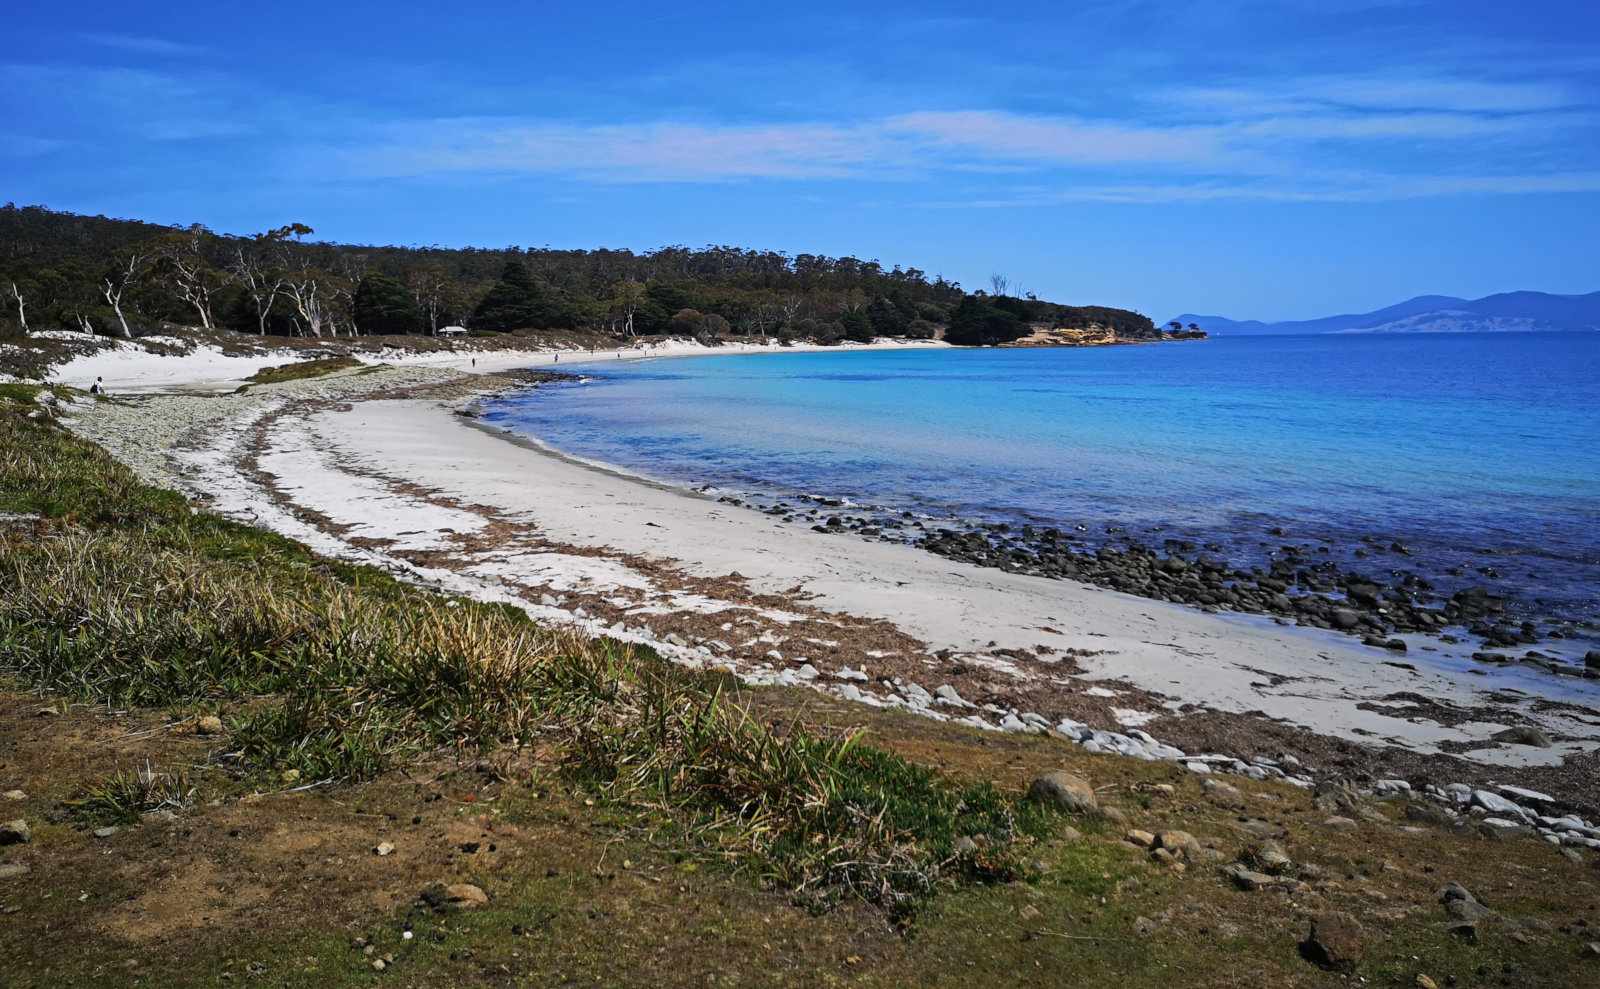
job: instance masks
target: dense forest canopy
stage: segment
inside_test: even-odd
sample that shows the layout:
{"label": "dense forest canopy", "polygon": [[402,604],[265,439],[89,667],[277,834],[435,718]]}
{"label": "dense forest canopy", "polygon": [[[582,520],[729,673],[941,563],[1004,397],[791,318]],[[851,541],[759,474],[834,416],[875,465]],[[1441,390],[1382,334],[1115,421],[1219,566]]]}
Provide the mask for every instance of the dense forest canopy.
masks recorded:
{"label": "dense forest canopy", "polygon": [[222,235],[196,226],[177,227],[10,205],[0,208],[0,334],[64,328],[128,337],[171,324],[285,336],[435,333],[442,326],[463,325],[475,332],[579,329],[625,337],[671,333],[706,338],[753,336],[830,341],[942,337],[955,344],[994,344],[1026,337],[1034,326],[1111,329],[1123,338],[1155,338],[1162,333],[1146,316],[1120,309],[1072,306],[1005,294],[1006,279],[994,276],[995,293],[965,292],[958,283],[876,261],[710,246],[701,249],[673,246],[642,253],[625,250],[496,249],[346,245],[309,241],[313,228],[297,222],[252,236]]}

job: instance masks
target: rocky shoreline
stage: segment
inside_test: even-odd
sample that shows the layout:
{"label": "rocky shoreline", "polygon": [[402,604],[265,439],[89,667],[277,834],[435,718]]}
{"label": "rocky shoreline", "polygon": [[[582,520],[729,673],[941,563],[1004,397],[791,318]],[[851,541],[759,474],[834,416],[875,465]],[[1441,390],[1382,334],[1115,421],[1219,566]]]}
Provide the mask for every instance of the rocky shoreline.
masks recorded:
{"label": "rocky shoreline", "polygon": [[[1528,604],[1497,588],[1471,584],[1444,595],[1434,587],[1439,575],[1425,576],[1412,567],[1391,566],[1381,573],[1354,570],[1332,559],[1327,543],[1287,543],[1285,530],[1274,527],[1262,534],[1277,542],[1265,552],[1265,566],[1237,567],[1224,560],[1225,547],[1179,538],[1165,538],[1159,549],[1112,525],[1097,545],[1083,524],[1069,530],[1056,526],[926,519],[913,513],[818,495],[790,499],[720,493],[719,502],[752,509],[820,532],[907,543],[950,559],[1009,572],[1067,580],[1202,609],[1272,617],[1279,621],[1347,634],[1367,645],[1401,655],[1413,648],[1404,636],[1422,637],[1469,655],[1475,663],[1497,666],[1516,664],[1557,676],[1600,680],[1600,623],[1582,619],[1531,620]],[[1385,556],[1410,563],[1411,551],[1401,543],[1370,536],[1361,539],[1350,555],[1356,558]]]}

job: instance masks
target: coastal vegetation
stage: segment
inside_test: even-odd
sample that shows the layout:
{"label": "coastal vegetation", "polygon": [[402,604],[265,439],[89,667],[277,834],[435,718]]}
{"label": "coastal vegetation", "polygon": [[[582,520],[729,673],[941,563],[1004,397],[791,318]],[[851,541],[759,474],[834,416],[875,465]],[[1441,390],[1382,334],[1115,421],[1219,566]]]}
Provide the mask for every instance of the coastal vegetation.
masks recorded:
{"label": "coastal vegetation", "polygon": [[463,325],[475,333],[582,331],[619,338],[668,334],[712,340],[759,337],[835,343],[879,338],[946,339],[953,343],[989,345],[1025,338],[1034,326],[1070,329],[1108,328],[1123,340],[1159,339],[1163,333],[1148,317],[1118,308],[1067,305],[1012,294],[1005,278],[992,279],[991,291],[967,291],[959,284],[913,267],[885,266],[881,261],[714,246],[696,249],[676,245],[641,253],[620,249],[564,250],[512,246],[496,249],[346,245],[308,240],[316,231],[296,222],[250,236],[219,235],[199,225],[178,227],[8,205],[0,209],[0,336],[65,328],[126,338],[171,326],[231,330],[265,336],[431,335],[448,325]]}
{"label": "coastal vegetation", "polygon": [[[651,807],[687,837],[820,904],[849,893],[905,917],[943,884],[1014,879],[1027,873],[1023,850],[1050,831],[1049,814],[982,783],[959,785],[846,734],[814,732],[801,724],[775,733],[726,696],[719,676],[688,673],[643,648],[543,629],[518,609],[419,592],[376,570],[325,561],[283,538],[192,509],[178,494],[146,486],[102,451],[48,424],[0,410],[0,511],[37,520],[0,529],[0,574],[10,590],[0,602],[0,672],[77,701],[140,707],[187,706],[226,713],[239,778],[334,783],[369,779],[427,752],[540,749],[552,770],[615,801]],[[149,808],[157,776],[117,776],[75,805],[85,813],[114,816]],[[960,839],[984,841],[984,854],[958,852]]]}

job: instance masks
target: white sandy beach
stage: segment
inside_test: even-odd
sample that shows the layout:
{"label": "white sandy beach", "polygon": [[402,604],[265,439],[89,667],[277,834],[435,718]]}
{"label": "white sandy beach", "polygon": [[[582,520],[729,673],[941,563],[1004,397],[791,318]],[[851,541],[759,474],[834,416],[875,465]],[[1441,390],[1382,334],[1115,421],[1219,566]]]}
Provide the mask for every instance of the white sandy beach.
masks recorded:
{"label": "white sandy beach", "polygon": [[[1343,636],[1201,611],[1077,584],[975,567],[904,546],[824,533],[521,444],[458,414],[463,397],[340,401],[361,391],[460,380],[473,355],[421,355],[407,369],[332,377],[221,397],[173,396],[104,404],[78,418],[77,427],[156,478],[173,480],[221,510],[300,538],[321,551],[373,562],[464,595],[518,602],[538,617],[654,644],[685,663],[728,668],[755,682],[810,683],[867,703],[917,707],[928,713],[995,727],[1052,724],[1061,716],[1002,699],[1014,692],[1038,705],[1098,703],[1127,731],[1139,725],[1159,739],[1184,705],[1237,714],[1252,712],[1330,736],[1436,752],[1442,743],[1482,740],[1506,724],[1470,721],[1452,725],[1413,715],[1404,701],[1374,710],[1363,705],[1402,692],[1465,708],[1485,706],[1487,691],[1528,684],[1448,671],[1414,655],[1407,665]],[[1501,746],[1475,750],[1467,758],[1505,764],[1553,764],[1571,752],[1600,747],[1600,722],[1568,707],[1536,709],[1530,690],[1520,712],[1558,740],[1554,747]],[[527,354],[479,355],[477,371],[528,366]],[[953,683],[951,699],[919,700]],[[658,356],[706,352],[687,345]],[[590,355],[570,354],[560,364],[575,365]]]}
{"label": "white sandy beach", "polygon": [[[179,356],[146,348],[145,342],[164,343],[168,338],[144,338],[137,342],[113,341],[72,332],[59,332],[56,338],[91,342],[101,348],[94,353],[77,356],[52,370],[49,381],[85,390],[98,379],[107,390],[119,394],[176,392],[199,393],[230,391],[264,368],[307,359],[320,349],[336,354],[346,342],[337,337],[305,342],[301,349],[266,349],[256,353],[229,354],[214,346],[203,345]],[[827,349],[805,344],[792,345],[743,343],[714,348],[684,338],[605,350],[571,349],[475,350],[466,345],[453,350],[422,352],[388,349],[354,354],[366,363],[410,367],[428,367],[487,373],[526,368],[555,369],[572,365],[711,355],[796,353],[820,350],[912,349],[948,346],[936,341],[881,341],[871,344],[844,343]]]}

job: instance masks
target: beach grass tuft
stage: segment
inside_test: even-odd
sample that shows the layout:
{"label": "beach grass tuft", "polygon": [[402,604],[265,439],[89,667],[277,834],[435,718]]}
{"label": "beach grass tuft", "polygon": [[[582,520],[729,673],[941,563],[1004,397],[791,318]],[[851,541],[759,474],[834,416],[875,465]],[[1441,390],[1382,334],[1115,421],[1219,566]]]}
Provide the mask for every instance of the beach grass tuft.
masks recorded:
{"label": "beach grass tuft", "polygon": [[263,368],[252,375],[236,391],[241,392],[247,391],[252,385],[271,384],[322,377],[340,371],[363,366],[363,362],[353,356],[339,355],[295,362]]}
{"label": "beach grass tuft", "polygon": [[162,810],[183,811],[194,803],[195,787],[185,770],[159,771],[148,765],[136,770],[120,770],[101,783],[90,788],[81,798],[65,801],[65,809],[73,819],[90,824],[129,824],[137,822],[143,814]]}

